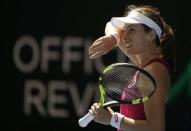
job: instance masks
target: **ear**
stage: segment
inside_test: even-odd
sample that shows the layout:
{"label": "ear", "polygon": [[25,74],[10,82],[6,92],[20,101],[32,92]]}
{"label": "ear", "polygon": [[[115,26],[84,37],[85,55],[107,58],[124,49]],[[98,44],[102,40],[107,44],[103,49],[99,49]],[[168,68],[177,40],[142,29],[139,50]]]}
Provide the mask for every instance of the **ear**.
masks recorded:
{"label": "ear", "polygon": [[154,41],[156,36],[156,32],[152,29],[149,33],[148,31],[148,39],[152,41]]}

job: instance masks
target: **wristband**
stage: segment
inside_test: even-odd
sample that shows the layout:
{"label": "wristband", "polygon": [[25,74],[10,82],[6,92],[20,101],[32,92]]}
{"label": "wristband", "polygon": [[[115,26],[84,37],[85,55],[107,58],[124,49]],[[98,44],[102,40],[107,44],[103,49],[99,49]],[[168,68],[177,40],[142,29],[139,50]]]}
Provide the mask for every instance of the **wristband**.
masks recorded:
{"label": "wristband", "polygon": [[118,113],[114,113],[112,116],[110,123],[110,125],[118,129],[120,129],[120,124],[122,120],[124,117],[122,114]]}
{"label": "wristband", "polygon": [[120,39],[118,34],[111,34],[111,36],[115,38],[117,42],[116,46],[118,46],[120,42]]}

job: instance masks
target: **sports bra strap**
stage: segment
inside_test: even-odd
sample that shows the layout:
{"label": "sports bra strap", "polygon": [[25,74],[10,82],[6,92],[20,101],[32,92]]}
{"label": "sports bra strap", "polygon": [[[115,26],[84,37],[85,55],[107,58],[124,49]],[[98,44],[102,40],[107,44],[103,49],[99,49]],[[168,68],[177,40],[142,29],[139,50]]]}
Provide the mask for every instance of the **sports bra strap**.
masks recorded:
{"label": "sports bra strap", "polygon": [[151,60],[145,65],[143,65],[145,66],[141,68],[143,68],[150,64],[154,62],[158,62],[162,64],[167,68],[168,72],[170,72],[170,65],[169,64],[165,59],[161,58],[155,58]]}

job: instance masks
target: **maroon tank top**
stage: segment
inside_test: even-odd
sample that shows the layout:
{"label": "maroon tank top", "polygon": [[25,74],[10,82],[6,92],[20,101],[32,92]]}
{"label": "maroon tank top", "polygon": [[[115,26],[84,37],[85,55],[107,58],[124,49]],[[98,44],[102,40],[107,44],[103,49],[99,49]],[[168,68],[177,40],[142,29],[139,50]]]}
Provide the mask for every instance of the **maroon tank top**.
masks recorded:
{"label": "maroon tank top", "polygon": [[[144,120],[146,119],[145,114],[144,107],[143,103],[134,105],[128,104],[121,104],[120,107],[120,113],[127,117],[137,120]],[[153,59],[146,64],[143,68],[150,64],[154,62],[158,62],[162,64],[166,67],[169,72],[170,72],[170,68],[168,62],[165,60],[161,58],[156,58],[154,59]],[[123,131],[119,129],[118,129],[118,131]]]}

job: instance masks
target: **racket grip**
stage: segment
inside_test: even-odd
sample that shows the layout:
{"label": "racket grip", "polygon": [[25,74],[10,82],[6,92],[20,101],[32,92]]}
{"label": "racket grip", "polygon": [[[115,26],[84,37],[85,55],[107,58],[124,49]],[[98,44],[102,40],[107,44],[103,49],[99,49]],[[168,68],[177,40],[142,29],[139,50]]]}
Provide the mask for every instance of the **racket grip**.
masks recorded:
{"label": "racket grip", "polygon": [[78,122],[81,127],[86,127],[94,118],[94,117],[90,112],[88,113],[84,116],[85,117],[80,118]]}

